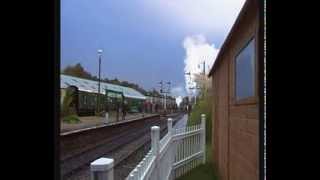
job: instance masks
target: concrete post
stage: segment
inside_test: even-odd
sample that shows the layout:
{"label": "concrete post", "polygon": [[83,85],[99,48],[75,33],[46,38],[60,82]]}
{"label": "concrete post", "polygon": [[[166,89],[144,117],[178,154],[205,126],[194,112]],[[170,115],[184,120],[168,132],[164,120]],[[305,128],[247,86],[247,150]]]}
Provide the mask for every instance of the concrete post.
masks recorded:
{"label": "concrete post", "polygon": [[204,152],[203,157],[203,164],[205,164],[206,160],[206,118],[205,114],[202,114],[201,116],[201,120],[202,136],[201,141],[202,145],[201,143],[203,154]]}
{"label": "concrete post", "polygon": [[113,170],[114,161],[113,159],[105,158],[99,158],[90,164],[91,176],[91,180],[112,180],[114,179]]}
{"label": "concrete post", "polygon": [[160,144],[160,130],[159,126],[154,126],[152,127],[151,128],[151,138],[152,151],[153,157],[154,155],[156,159],[155,160],[155,167],[156,179],[154,180],[160,180],[159,167],[158,169],[159,165],[159,156],[160,146],[159,148]]}

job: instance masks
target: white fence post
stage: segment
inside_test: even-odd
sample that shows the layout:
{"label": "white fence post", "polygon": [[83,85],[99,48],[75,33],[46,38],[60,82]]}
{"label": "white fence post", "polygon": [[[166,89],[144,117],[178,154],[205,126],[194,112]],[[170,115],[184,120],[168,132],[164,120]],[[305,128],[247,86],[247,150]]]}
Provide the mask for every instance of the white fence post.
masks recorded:
{"label": "white fence post", "polygon": [[202,144],[201,143],[203,154],[203,164],[205,164],[206,160],[206,118],[205,114],[202,114],[201,117],[201,123],[202,133],[201,142]]}
{"label": "white fence post", "polygon": [[91,180],[112,180],[114,179],[113,170],[114,161],[113,159],[105,158],[99,158],[90,164],[91,176]]}
{"label": "white fence post", "polygon": [[158,169],[159,165],[159,156],[160,146],[159,148],[160,142],[159,144],[160,136],[160,130],[159,126],[155,126],[151,127],[151,130],[152,152],[156,159],[155,160],[155,166],[156,180],[160,180],[159,167]]}

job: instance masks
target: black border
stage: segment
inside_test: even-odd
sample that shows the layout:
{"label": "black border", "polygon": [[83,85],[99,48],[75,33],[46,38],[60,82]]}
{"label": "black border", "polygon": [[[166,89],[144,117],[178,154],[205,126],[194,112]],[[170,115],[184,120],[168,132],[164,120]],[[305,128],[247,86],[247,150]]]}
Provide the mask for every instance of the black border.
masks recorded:
{"label": "black border", "polygon": [[[53,19],[54,28],[50,28],[54,30],[53,43],[54,41],[53,60],[51,64],[53,68],[54,88],[53,94],[54,110],[53,132],[54,152],[54,179],[60,180],[60,143],[59,139],[60,131],[60,122],[59,118],[60,106],[60,12],[60,0],[54,0],[53,3],[53,10],[54,14]],[[259,3],[259,32],[258,39],[259,47],[258,58],[262,60],[262,63],[258,63],[258,92],[260,108],[259,109],[260,120],[259,127],[259,136],[260,134],[259,143],[259,158],[260,162],[259,173],[260,180],[264,180],[264,148],[264,113],[260,113],[264,111],[264,68],[264,28],[264,0],[260,0]],[[267,179],[272,179],[269,172],[271,168],[268,164],[270,163],[269,149],[271,145],[270,140],[270,118],[267,118],[267,170]],[[270,87],[268,83],[267,83],[267,94],[269,94]],[[267,117],[270,115],[269,108],[267,105]],[[267,8],[268,18],[270,13],[270,8]],[[270,24],[268,23],[266,28],[270,28]],[[269,98],[267,95],[267,102],[270,102]],[[265,40],[269,43],[270,39]],[[268,74],[267,76],[267,82],[268,82]],[[267,57],[270,57],[268,53]],[[269,62],[269,58],[267,61]]]}
{"label": "black border", "polygon": [[264,172],[264,128],[265,130],[264,123],[265,119],[264,118],[265,109],[264,108],[264,68],[264,38],[264,1],[266,0],[260,0],[259,3],[259,10],[258,8],[259,16],[259,29],[258,27],[259,38],[258,42],[259,44],[258,55],[258,59],[260,59],[260,63],[258,63],[258,79],[259,79],[258,83],[259,111],[259,120],[260,118],[259,125],[259,163],[259,174],[260,180],[264,180],[266,175]]}
{"label": "black border", "polygon": [[53,19],[54,25],[54,78],[54,97],[55,97],[53,101],[54,103],[54,120],[53,124],[54,130],[53,135],[54,133],[54,178],[55,180],[59,180],[61,179],[60,174],[60,117],[59,119],[60,113],[60,55],[61,49],[60,51],[61,46],[60,42],[61,38],[60,29],[61,31],[60,24],[60,20],[61,15],[60,6],[61,5],[60,0],[55,0],[53,1],[54,5],[54,21]]}

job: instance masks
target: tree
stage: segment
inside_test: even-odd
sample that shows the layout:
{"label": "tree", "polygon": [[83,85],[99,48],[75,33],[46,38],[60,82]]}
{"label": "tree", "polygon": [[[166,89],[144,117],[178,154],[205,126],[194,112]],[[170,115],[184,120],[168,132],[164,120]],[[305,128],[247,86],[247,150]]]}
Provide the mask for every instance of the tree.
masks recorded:
{"label": "tree", "polygon": [[67,66],[62,72],[62,74],[64,74],[72,76],[81,77],[79,78],[93,79],[92,75],[84,69],[80,63],[75,64],[77,65],[71,66]]}
{"label": "tree", "polygon": [[150,92],[152,96],[160,97],[159,96],[161,95],[157,90],[153,88],[154,89]]}
{"label": "tree", "polygon": [[116,78],[112,80],[110,80],[110,83],[118,85],[120,85],[120,81]]}
{"label": "tree", "polygon": [[[76,63],[78,64],[72,66],[72,65],[67,66],[64,70],[63,68],[62,74],[73,76],[86,79],[97,81],[99,80],[97,76],[94,76],[84,69],[80,63]],[[136,90],[145,95],[147,94],[147,91],[138,85],[134,83],[131,83],[127,81],[121,81],[116,78],[112,80],[111,80],[107,78],[103,78],[102,77],[101,82],[104,82],[119,85],[126,87],[132,88]]]}
{"label": "tree", "polygon": [[210,77],[209,79],[206,75],[200,74],[195,74],[195,78],[194,80],[196,83],[198,87],[199,85],[200,89],[200,95],[201,93],[203,98],[205,96],[208,95],[210,96],[210,94],[212,91],[212,82]]}

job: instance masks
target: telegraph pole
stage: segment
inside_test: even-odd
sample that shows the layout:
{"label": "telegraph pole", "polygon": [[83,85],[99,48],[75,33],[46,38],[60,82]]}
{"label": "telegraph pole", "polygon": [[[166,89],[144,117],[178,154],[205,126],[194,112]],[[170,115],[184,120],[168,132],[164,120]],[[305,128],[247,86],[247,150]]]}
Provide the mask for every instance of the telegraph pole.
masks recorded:
{"label": "telegraph pole", "polygon": [[168,90],[166,91],[165,92],[164,83],[162,79],[159,83],[160,85],[160,93],[163,94],[164,94],[164,98],[163,103],[164,109],[166,112],[166,105],[167,93],[170,93],[170,91],[171,85],[170,87],[171,83],[172,82],[166,82],[167,85],[168,83]]}
{"label": "telegraph pole", "polygon": [[206,77],[205,72],[205,60],[203,63],[203,87],[202,98],[204,98],[205,88],[205,77],[206,79],[205,75]]}
{"label": "telegraph pole", "polygon": [[171,82],[167,82],[167,83],[169,86],[168,91],[163,92],[165,93],[165,101],[164,108],[166,111],[166,105],[167,93],[170,93],[170,88]]}
{"label": "telegraph pole", "polygon": [[[163,94],[163,81],[162,80],[159,82],[160,86],[160,94]],[[164,106],[164,102],[162,98],[162,103]]]}

